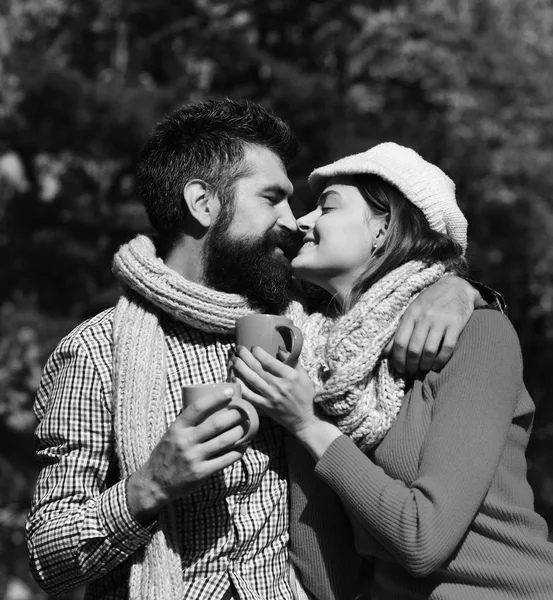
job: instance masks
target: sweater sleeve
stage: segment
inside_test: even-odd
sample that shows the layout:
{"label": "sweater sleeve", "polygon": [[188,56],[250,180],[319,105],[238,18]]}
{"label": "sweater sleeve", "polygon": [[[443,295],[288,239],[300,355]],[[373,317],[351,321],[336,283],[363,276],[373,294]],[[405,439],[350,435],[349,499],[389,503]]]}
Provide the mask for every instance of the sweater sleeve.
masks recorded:
{"label": "sweater sleeve", "polygon": [[361,452],[348,437],[342,436],[336,439],[317,463],[316,472],[340,497],[358,524],[385,547],[396,560],[415,576],[426,576],[446,561],[463,538],[487,493],[501,458],[522,385],[522,365],[518,338],[507,318],[498,312],[478,310],[470,320],[450,361],[439,374],[429,374],[425,380],[434,398],[434,408],[431,422],[422,447],[417,476],[410,486],[389,476]]}
{"label": "sweater sleeve", "polygon": [[290,492],[290,558],[297,570],[302,584],[318,600],[356,599],[361,600],[369,598],[362,592],[368,588],[372,570],[372,562],[359,555],[355,547],[352,528],[340,499],[330,488],[314,475],[315,463],[313,459],[297,439],[287,433],[285,440],[289,468]]}

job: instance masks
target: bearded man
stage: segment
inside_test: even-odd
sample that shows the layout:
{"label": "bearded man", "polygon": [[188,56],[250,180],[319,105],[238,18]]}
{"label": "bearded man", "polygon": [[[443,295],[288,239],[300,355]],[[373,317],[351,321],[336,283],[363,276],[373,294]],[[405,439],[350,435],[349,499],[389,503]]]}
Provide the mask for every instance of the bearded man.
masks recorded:
{"label": "bearded man", "polygon": [[[289,261],[295,250],[296,221],[288,203],[294,189],[285,171],[298,152],[298,144],[286,123],[252,102],[221,100],[183,106],[159,123],[143,148],[138,173],[139,190],[156,237],[139,236],[119,249],[114,259],[114,272],[123,289],[118,305],[86,321],[62,340],[48,361],[35,401],[37,454],[42,466],[25,532],[33,575],[46,592],[57,594],[78,585],[87,584],[86,598],[186,600],[237,598],[243,600],[292,599],[298,591],[290,573],[287,459],[282,430],[269,419],[261,419],[260,430],[248,448],[236,444],[245,431],[240,412],[226,408],[228,393],[215,394],[201,410],[193,406],[180,411],[183,385],[226,381],[236,319],[253,311],[286,314],[297,320],[303,308],[295,299]],[[478,294],[466,283],[452,280],[420,300],[418,307],[406,314],[405,332],[414,332],[413,315],[428,312],[428,307],[456,299],[450,316],[458,324],[467,319]],[[404,339],[395,354],[421,358],[422,344],[409,354]]]}

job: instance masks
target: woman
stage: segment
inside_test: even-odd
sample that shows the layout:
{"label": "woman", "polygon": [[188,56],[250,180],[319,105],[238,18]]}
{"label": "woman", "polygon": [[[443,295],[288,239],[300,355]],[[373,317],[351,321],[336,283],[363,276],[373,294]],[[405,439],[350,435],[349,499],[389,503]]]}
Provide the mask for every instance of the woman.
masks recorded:
{"label": "woman", "polygon": [[[292,264],[296,276],[330,293],[332,302],[310,316],[304,326],[305,346],[297,369],[283,365],[256,348],[251,352],[238,347],[234,365],[235,373],[244,383],[243,396],[287,428],[315,459],[315,474],[339,496],[354,527],[357,552],[374,560],[370,600],[419,598],[454,599],[553,598],[553,544],[548,543],[546,522],[533,510],[533,495],[526,478],[525,452],[535,408],[523,384],[519,342],[511,324],[501,313],[488,310],[476,311],[462,335],[451,360],[440,372],[406,380],[395,374],[382,353],[410,299],[446,273],[461,273],[465,268],[466,222],[456,203],[453,183],[442,171],[407,148],[388,143],[313,171],[309,181],[319,198],[316,209],[299,221],[305,243]],[[299,537],[295,553],[311,542]],[[317,533],[324,538],[324,527]]]}

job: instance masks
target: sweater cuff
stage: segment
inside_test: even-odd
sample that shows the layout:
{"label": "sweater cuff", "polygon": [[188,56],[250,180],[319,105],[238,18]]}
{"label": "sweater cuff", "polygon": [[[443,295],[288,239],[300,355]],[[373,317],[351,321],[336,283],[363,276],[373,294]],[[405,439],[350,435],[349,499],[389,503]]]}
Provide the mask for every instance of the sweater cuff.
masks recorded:
{"label": "sweater cuff", "polygon": [[317,462],[315,466],[315,473],[320,477],[324,479],[331,479],[334,472],[341,467],[344,454],[350,454],[355,450],[359,451],[352,440],[344,434],[342,434],[333,441],[328,447],[324,453]]}
{"label": "sweater cuff", "polygon": [[358,500],[356,493],[360,484],[363,488],[365,493],[369,493],[367,486],[377,493],[386,482],[380,479],[386,477],[381,468],[375,465],[355,444],[347,435],[341,435],[332,442],[315,466],[315,474],[334,490],[346,503],[355,506]]}

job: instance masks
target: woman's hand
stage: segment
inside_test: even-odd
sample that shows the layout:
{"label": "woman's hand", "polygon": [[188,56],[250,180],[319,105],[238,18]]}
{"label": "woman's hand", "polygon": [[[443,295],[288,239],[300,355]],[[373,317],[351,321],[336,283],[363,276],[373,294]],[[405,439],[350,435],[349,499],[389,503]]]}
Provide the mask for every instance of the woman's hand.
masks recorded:
{"label": "woman's hand", "polygon": [[313,401],[314,395],[314,386],[304,369],[299,365],[295,368],[286,365],[270,355],[260,347],[254,347],[251,352],[242,346],[237,346],[235,355],[231,362],[235,377],[242,383],[242,397],[251,403],[263,413],[271,417],[280,424],[289,430],[292,434],[297,435],[319,420],[315,413]]}

